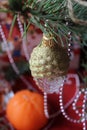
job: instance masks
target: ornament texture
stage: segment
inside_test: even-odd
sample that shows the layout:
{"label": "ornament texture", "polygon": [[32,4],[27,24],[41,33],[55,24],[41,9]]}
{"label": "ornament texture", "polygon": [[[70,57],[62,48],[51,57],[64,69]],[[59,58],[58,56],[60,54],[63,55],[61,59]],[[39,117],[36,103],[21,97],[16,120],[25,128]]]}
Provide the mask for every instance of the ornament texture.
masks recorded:
{"label": "ornament texture", "polygon": [[54,92],[58,93],[59,91],[59,87],[64,85],[65,76],[67,73],[69,65],[69,58],[67,49],[56,43],[55,44],[54,37],[52,36],[48,37],[44,35],[43,34],[43,38],[41,44],[40,44],[36,47],[34,48],[30,58],[30,62],[29,60],[30,65],[31,73],[34,78],[34,79],[41,90],[47,93],[54,93]]}
{"label": "ornament texture", "polygon": [[30,63],[30,67],[32,75],[35,78],[45,78],[43,77],[50,79],[54,79],[55,77],[64,76],[66,75],[68,70],[69,64],[69,59],[67,51],[67,49],[66,49],[60,45],[58,45],[58,44],[54,42],[53,38],[51,39],[52,38],[47,38],[47,39],[44,37],[43,36],[42,43],[40,44],[35,48],[34,48],[32,53],[31,56],[29,63]]}
{"label": "ornament texture", "polygon": [[65,78],[65,76],[60,76],[62,77],[57,77],[52,80],[50,80],[46,78],[38,79],[34,78],[34,79],[36,82],[36,83],[40,89],[44,92],[52,94],[50,93],[58,93],[59,91],[60,86],[63,86]]}

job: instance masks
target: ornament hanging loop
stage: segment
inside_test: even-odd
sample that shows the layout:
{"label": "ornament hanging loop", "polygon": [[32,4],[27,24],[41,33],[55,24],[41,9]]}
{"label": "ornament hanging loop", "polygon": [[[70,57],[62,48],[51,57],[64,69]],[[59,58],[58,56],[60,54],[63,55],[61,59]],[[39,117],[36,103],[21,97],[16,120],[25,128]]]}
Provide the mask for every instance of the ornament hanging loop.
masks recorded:
{"label": "ornament hanging loop", "polygon": [[54,38],[53,35],[49,35],[49,36],[45,34],[43,34],[42,44],[43,44],[50,47],[51,48],[55,46]]}
{"label": "ornament hanging loop", "polygon": [[54,37],[55,39],[54,34],[51,34],[53,33],[49,31],[48,28],[48,24],[49,20],[48,19],[45,21],[45,25],[43,26],[45,26],[42,40],[42,44],[47,46],[50,47],[50,48],[55,46]]}

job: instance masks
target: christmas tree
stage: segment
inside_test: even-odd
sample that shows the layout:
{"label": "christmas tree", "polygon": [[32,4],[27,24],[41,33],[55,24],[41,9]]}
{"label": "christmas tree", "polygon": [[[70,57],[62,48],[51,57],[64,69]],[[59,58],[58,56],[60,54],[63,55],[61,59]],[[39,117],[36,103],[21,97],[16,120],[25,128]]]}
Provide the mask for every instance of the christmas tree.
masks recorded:
{"label": "christmas tree", "polygon": [[[76,123],[80,123],[80,121],[83,125],[83,130],[86,130],[86,122],[87,118],[85,115],[87,114],[86,111],[86,103],[87,87],[86,89],[87,81],[86,72],[87,68],[87,64],[86,62],[87,58],[87,54],[86,50],[87,46],[87,28],[86,30],[87,24],[87,1],[85,0],[31,0],[5,0],[0,2],[0,13],[9,14],[11,15],[11,23],[9,31],[8,38],[5,37],[5,33],[3,30],[3,18],[2,16],[2,21],[0,23],[0,30],[1,38],[6,47],[7,47],[6,52],[8,56],[9,62],[10,60],[10,65],[7,66],[1,71],[5,73],[5,76],[10,82],[16,78],[21,77],[19,78],[27,84],[25,85],[28,85],[27,80],[22,76],[25,74],[29,75],[28,74],[32,75],[37,85],[41,89],[44,94],[44,108],[45,114],[47,118],[54,117],[55,114],[50,116],[47,109],[47,94],[60,93],[60,108],[63,115],[70,121]],[[77,114],[80,116],[78,120],[70,118],[65,112],[65,110],[63,106],[63,102],[61,97],[63,92],[63,86],[66,81],[69,68],[69,65],[71,57],[72,47],[74,43],[74,42],[78,42],[81,49],[80,64],[78,68],[79,69],[75,68],[81,81],[83,85],[83,87],[79,87],[79,91],[75,98],[74,100],[73,98],[73,106],[74,110],[78,111]],[[20,37],[14,39],[20,44],[22,41],[24,50],[25,57],[20,60],[20,58],[15,62],[14,58],[12,57],[14,56],[12,50],[9,50],[9,46],[8,45],[9,41],[12,41],[12,34],[14,31],[14,27],[16,26],[20,32]],[[42,34],[40,43],[33,50],[30,57],[27,53],[27,48],[25,44],[30,33],[32,35],[35,28],[38,28],[41,33]],[[81,94],[83,95],[83,102],[82,106],[76,107],[76,104]],[[81,112],[79,112],[79,108],[81,109]],[[32,89],[33,91],[33,88],[29,88]],[[33,29],[30,28],[33,27]],[[26,57],[27,61],[25,59]]]}

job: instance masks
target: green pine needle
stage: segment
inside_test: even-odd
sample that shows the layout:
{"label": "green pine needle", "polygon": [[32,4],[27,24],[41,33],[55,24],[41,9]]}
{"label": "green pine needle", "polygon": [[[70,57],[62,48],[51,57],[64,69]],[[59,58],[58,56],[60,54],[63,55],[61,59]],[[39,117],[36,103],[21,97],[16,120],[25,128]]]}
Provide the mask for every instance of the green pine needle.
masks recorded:
{"label": "green pine needle", "polygon": [[10,38],[12,34],[13,29],[16,21],[17,15],[14,15],[14,17],[12,21],[12,23],[10,29],[8,38]]}

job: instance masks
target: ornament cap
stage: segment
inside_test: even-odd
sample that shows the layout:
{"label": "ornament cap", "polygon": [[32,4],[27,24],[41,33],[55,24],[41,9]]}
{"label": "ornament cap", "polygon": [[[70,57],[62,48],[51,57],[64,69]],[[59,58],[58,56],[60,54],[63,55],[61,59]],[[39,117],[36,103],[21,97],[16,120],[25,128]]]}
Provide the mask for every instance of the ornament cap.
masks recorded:
{"label": "ornament cap", "polygon": [[55,38],[53,34],[43,34],[42,44],[46,45],[44,46],[54,47],[56,43],[55,44],[54,38]]}

